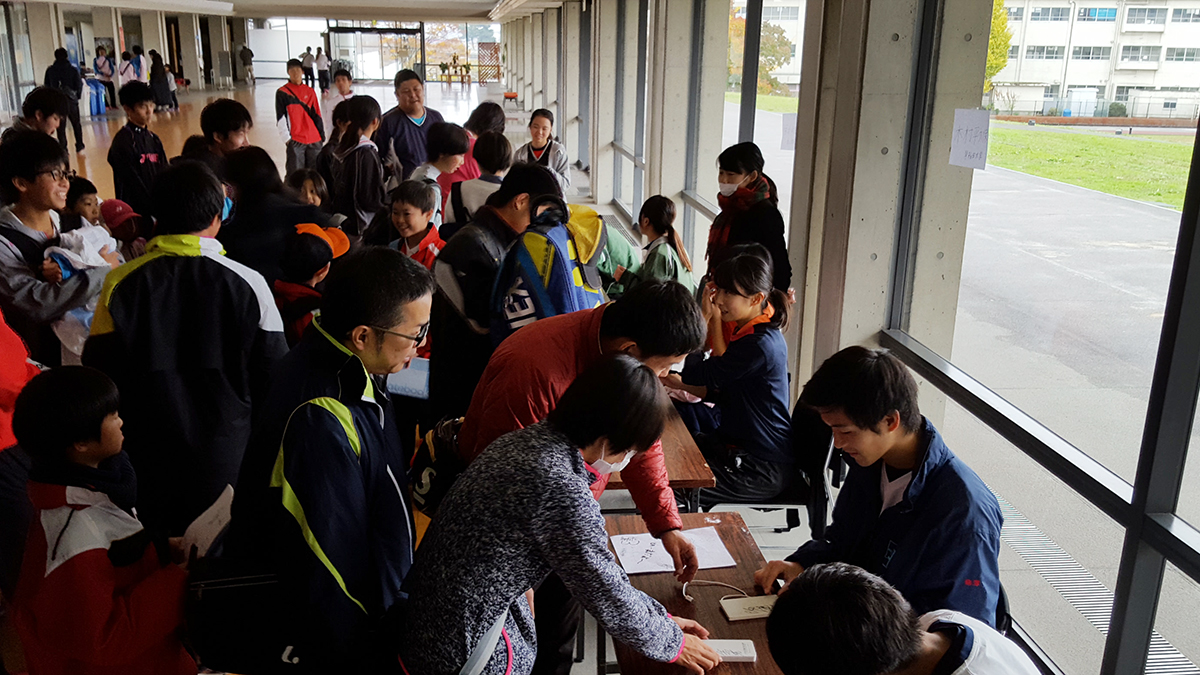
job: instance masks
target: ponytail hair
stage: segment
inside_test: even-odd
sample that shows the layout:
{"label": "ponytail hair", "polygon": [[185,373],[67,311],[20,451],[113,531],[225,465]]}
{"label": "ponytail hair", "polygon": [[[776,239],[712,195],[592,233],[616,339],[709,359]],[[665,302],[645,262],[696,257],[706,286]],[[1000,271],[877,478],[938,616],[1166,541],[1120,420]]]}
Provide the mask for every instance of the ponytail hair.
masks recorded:
{"label": "ponytail hair", "polygon": [[689,273],[693,271],[690,259],[673,225],[676,215],[676,208],[673,200],[661,195],[656,195],[649,198],[644,202],[639,215],[639,221],[643,218],[647,219],[654,230],[661,236],[666,236],[668,241]]}
{"label": "ponytail hair", "polygon": [[773,264],[769,252],[759,244],[748,244],[733,247],[733,254],[716,268],[713,274],[713,282],[717,288],[746,297],[760,293],[764,294],[763,310],[769,302],[774,312],[769,325],[780,330],[788,325],[788,298],[782,290],[774,288],[773,277]]}
{"label": "ponytail hair", "polygon": [[344,152],[349,152],[356,147],[368,127],[381,117],[381,109],[378,102],[373,97],[364,95],[350,98],[338,105],[347,104],[347,114],[348,126],[339,143],[338,150]]}
{"label": "ponytail hair", "polygon": [[764,173],[765,161],[760,149],[754,142],[742,142],[729,147],[720,153],[717,161],[719,169],[730,173],[745,174],[756,172],[766,180],[770,189],[769,199],[773,205],[778,206],[778,191],[775,182]]}

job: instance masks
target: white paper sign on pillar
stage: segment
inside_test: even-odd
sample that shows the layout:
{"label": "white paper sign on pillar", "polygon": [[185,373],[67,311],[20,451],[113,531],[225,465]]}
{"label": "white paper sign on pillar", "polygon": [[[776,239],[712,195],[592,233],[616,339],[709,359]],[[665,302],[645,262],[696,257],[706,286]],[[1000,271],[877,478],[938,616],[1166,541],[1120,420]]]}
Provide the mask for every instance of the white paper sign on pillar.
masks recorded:
{"label": "white paper sign on pillar", "polygon": [[990,112],[985,109],[955,109],[954,125],[949,163],[952,165],[976,169],[986,169]]}

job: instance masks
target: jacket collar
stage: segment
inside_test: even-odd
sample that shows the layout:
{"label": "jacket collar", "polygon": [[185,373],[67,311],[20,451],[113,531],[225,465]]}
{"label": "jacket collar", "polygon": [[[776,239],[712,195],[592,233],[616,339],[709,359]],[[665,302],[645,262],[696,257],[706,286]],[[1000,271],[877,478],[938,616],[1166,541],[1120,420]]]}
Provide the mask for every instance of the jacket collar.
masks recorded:
{"label": "jacket collar", "polygon": [[586,311],[590,313],[585,322],[581,337],[580,347],[578,352],[581,356],[581,372],[593,363],[599,360],[603,355],[601,348],[601,328],[603,313],[609,303]]}
{"label": "jacket collar", "polygon": [[12,205],[0,208],[0,224],[11,228],[32,238],[36,241],[47,241],[59,235],[60,231],[60,215],[55,211],[51,210],[50,215],[54,230],[53,236],[48,237],[43,233],[27,226],[12,212]]}
{"label": "jacket collar", "polygon": [[[384,424],[385,418],[383,408],[376,398],[376,388],[373,379],[367,371],[361,359],[328,333],[320,324],[319,312],[310,324],[316,330],[308,331],[305,336],[308,340],[308,334],[314,335],[312,339],[318,343],[318,352],[323,358],[328,357],[330,365],[335,367],[339,386],[338,399],[342,401],[360,401],[371,404],[378,416],[380,425]],[[387,398],[386,390],[381,390],[382,395]]]}
{"label": "jacket collar", "polygon": [[473,224],[491,233],[499,239],[505,247],[518,237],[518,233],[509,225],[495,208],[490,206],[483,206],[476,214]]}
{"label": "jacket collar", "polygon": [[736,322],[722,322],[722,329],[727,344],[746,336],[756,332],[758,326],[769,323],[773,317],[774,313],[773,307],[769,304],[763,313],[749,321],[739,329],[736,326]]}
{"label": "jacket collar", "polygon": [[90,506],[112,503],[110,498],[102,492],[95,491],[80,487],[30,481],[27,487],[28,494],[34,508],[41,510],[59,508],[64,506],[80,509]]}
{"label": "jacket collar", "polygon": [[[911,510],[914,502],[919,499],[929,476],[951,460],[953,455],[946,446],[940,434],[928,419],[922,417],[922,426],[919,432],[920,436],[920,442],[925,448],[919,465],[914,473],[910,483],[899,506],[905,510]],[[875,468],[879,471],[883,471],[883,461],[878,461]]]}
{"label": "jacket collar", "polygon": [[285,302],[295,302],[301,300],[313,298],[320,298],[321,294],[311,287],[301,284],[277,279],[274,283],[273,288],[274,292]]}
{"label": "jacket collar", "polygon": [[225,251],[222,245],[216,238],[202,237],[195,235],[159,235],[150,240],[146,248],[146,254],[154,252],[164,255],[187,257],[197,257],[205,254],[214,255],[224,255]]}

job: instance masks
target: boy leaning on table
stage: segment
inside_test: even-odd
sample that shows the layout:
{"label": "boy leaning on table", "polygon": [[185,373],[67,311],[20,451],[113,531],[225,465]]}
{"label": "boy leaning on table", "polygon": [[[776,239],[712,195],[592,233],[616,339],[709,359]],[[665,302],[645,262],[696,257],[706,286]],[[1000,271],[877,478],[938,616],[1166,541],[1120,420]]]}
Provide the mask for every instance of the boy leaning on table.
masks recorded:
{"label": "boy leaning on table", "polygon": [[809,541],[783,561],[771,561],[754,575],[757,586],[769,590],[778,578],[788,583],[807,568],[820,563],[844,562],[862,567],[895,587],[919,614],[950,608],[994,627],[1000,589],[998,558],[1002,519],[996,498],[974,472],[950,451],[934,425],[919,413],[917,382],[903,364],[887,351],[856,346],[845,349],[826,360],[805,386],[799,401],[817,410],[832,431],[835,445],[854,461],[834,507],[833,520],[822,539]]}

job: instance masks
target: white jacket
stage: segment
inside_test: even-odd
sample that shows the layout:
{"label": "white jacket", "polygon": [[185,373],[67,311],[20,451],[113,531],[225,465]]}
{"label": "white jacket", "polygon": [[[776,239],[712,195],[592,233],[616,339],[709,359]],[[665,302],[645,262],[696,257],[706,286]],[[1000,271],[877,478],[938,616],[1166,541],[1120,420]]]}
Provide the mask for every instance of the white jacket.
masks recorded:
{"label": "white jacket", "polygon": [[956,624],[967,628],[968,636],[962,654],[948,653],[943,659],[955,659],[960,665],[953,671],[953,675],[1039,675],[1040,672],[1026,654],[1014,643],[986,624],[962,613],[950,610],[939,610],[923,614],[919,620],[920,629],[927,631],[936,623]]}

